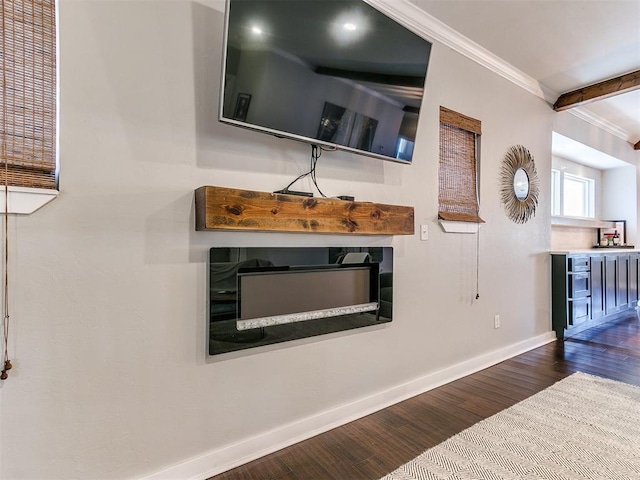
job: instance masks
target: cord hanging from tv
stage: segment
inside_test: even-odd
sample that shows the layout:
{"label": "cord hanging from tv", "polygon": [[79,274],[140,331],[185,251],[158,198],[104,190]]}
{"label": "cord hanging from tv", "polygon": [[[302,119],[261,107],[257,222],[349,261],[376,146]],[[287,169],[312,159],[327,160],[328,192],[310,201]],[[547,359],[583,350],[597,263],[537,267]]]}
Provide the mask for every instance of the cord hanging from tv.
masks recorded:
{"label": "cord hanging from tv", "polygon": [[321,196],[326,198],[326,195],[321,190],[317,182],[316,173],[317,162],[321,155],[323,150],[320,146],[313,144],[311,146],[311,162],[309,171],[300,175],[285,187],[284,189],[273,192],[278,193],[311,197],[314,195],[310,192],[303,192],[290,190],[290,187],[295,183],[305,177],[310,176],[314,185]]}

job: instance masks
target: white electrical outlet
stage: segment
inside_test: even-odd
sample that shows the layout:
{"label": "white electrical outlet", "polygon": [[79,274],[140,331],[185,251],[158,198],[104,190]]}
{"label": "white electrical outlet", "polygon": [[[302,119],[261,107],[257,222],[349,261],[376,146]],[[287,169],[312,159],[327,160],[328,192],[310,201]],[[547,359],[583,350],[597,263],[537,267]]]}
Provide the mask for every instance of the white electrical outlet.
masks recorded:
{"label": "white electrical outlet", "polygon": [[424,224],[420,225],[420,230],[421,240],[424,241],[428,240],[428,225]]}
{"label": "white electrical outlet", "polygon": [[500,328],[500,315],[498,314],[496,315],[494,315],[494,327],[495,329]]}

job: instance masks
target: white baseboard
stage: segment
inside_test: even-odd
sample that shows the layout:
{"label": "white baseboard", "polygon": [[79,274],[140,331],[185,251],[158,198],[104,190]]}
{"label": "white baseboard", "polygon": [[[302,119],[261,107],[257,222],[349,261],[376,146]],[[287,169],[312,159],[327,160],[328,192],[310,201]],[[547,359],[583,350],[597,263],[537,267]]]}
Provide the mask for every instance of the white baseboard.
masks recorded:
{"label": "white baseboard", "polygon": [[555,335],[551,332],[491,352],[377,393],[266,432],[234,444],[217,449],[144,477],[140,480],[202,480],[223,472],[334,428],[360,418],[407,399],[491,366],[555,340]]}

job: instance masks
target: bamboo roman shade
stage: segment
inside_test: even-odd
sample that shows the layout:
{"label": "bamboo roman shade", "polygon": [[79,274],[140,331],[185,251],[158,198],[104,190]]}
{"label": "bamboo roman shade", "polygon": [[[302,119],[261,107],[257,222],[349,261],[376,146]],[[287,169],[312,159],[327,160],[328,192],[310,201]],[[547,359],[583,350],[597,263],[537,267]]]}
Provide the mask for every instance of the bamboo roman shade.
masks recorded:
{"label": "bamboo roman shade", "polygon": [[56,189],[56,37],[55,0],[1,0],[0,77],[1,86],[0,135],[1,147],[0,184],[5,185],[5,172],[8,185]]}
{"label": "bamboo roman shade", "polygon": [[440,149],[439,172],[439,218],[443,220],[484,223],[479,214],[477,170],[477,138],[481,133],[481,122],[440,106]]}

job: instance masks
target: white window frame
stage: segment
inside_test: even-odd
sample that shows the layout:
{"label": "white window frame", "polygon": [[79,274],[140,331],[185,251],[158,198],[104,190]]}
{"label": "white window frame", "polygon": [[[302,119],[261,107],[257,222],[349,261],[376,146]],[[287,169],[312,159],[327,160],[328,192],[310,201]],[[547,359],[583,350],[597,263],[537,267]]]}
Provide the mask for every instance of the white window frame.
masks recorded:
{"label": "white window frame", "polygon": [[551,169],[551,216],[560,216],[561,211],[561,197],[561,171],[556,169]]}
{"label": "white window frame", "polygon": [[[595,219],[595,180],[591,178],[562,171],[563,170],[552,169],[551,174],[551,215],[570,218],[584,218]],[[566,215],[565,211],[565,179],[584,184],[584,197],[582,200],[583,211],[587,214],[584,216]]]}

